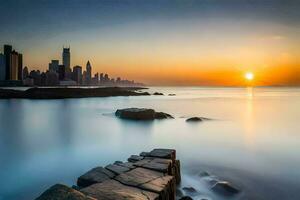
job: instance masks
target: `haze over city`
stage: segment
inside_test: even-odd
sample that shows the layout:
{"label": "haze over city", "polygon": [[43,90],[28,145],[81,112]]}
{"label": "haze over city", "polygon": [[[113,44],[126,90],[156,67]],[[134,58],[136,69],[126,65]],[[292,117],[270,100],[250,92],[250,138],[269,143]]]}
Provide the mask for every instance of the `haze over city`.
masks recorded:
{"label": "haze over city", "polygon": [[0,12],[2,13],[0,35],[0,44],[11,44],[19,51],[23,53],[24,58],[23,65],[33,69],[45,70],[48,66],[49,60],[61,57],[61,49],[63,45],[70,45],[72,50],[71,66],[78,65],[84,66],[89,59],[93,64],[94,72],[104,71],[115,77],[121,76],[151,85],[219,85],[232,86],[248,85],[244,75],[250,72],[254,74],[253,85],[300,85],[300,41],[299,36],[300,30],[299,17],[300,2],[295,0],[282,1],[278,0],[270,1],[239,1],[235,0],[221,1],[215,0],[163,1],[93,1],[73,1],[69,0],[39,1],[35,0],[23,1],[13,0],[1,2]]}

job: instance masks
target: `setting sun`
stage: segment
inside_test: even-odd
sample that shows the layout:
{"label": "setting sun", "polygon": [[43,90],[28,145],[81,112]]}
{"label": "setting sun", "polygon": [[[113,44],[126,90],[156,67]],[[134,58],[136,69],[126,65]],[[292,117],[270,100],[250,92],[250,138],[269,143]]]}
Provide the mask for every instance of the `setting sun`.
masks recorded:
{"label": "setting sun", "polygon": [[250,81],[253,80],[254,76],[255,75],[251,72],[247,72],[245,75],[245,78]]}

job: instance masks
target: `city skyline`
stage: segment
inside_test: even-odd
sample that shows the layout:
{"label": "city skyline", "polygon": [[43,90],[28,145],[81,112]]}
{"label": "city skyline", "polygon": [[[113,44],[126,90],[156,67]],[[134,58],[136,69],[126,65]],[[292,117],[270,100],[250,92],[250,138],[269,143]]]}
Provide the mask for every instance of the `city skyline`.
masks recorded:
{"label": "city skyline", "polygon": [[141,86],[144,84],[136,82],[133,80],[121,79],[121,77],[114,78],[110,78],[108,74],[104,72],[101,73],[97,72],[94,75],[92,71],[92,66],[89,60],[87,61],[85,69],[81,66],[75,64],[72,68],[71,60],[71,51],[70,47],[63,47],[61,57],[61,59],[53,59],[49,62],[47,70],[34,69],[30,70],[28,66],[23,66],[23,55],[15,50],[12,45],[4,44],[3,49],[4,54],[0,53],[0,85],[3,86],[77,86],[137,86]]}
{"label": "city skyline", "polygon": [[157,0],[140,3],[134,0],[116,1],[95,1],[91,0],[89,4],[79,0],[75,1],[40,1],[30,0],[25,2],[14,0],[9,2],[3,2],[1,13],[6,13],[13,8],[19,11],[15,16],[0,19],[5,29],[0,30],[0,43],[10,43],[15,46],[26,55],[24,59],[24,65],[34,69],[46,70],[48,62],[61,54],[58,50],[64,45],[71,46],[73,50],[72,62],[82,66],[86,58],[93,63],[95,72],[105,71],[115,77],[124,76],[151,85],[214,85],[237,86],[248,85],[243,75],[250,71],[254,74],[253,85],[299,85],[300,62],[299,15],[300,2],[295,0],[282,1],[278,0],[262,1],[243,1],[230,0],[226,1],[190,0],[184,2],[178,1],[161,1]]}

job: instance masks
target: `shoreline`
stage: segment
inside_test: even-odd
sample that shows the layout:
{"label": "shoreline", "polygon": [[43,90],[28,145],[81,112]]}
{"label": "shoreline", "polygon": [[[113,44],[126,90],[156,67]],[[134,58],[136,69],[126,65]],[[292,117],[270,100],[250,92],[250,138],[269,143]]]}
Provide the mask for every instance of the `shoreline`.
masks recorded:
{"label": "shoreline", "polygon": [[78,98],[101,97],[124,96],[146,96],[151,95],[147,92],[140,92],[140,90],[148,89],[143,87],[114,87],[92,88],[76,88],[56,87],[54,88],[50,87],[44,88],[36,87],[34,88],[30,88],[24,91],[20,90],[12,89],[0,89],[0,99],[57,99]]}

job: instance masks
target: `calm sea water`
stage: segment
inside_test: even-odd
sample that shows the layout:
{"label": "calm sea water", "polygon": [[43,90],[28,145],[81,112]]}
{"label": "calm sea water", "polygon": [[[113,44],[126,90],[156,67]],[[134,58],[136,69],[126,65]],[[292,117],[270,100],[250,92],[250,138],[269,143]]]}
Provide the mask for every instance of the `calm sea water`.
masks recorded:
{"label": "calm sea water", "polygon": [[[99,165],[103,166],[118,160],[124,160],[132,154],[158,147],[169,148],[175,148],[182,164],[183,178],[182,186],[192,186],[201,191],[201,196],[210,199],[223,199],[211,193],[198,175],[199,172],[206,171],[232,183],[243,191],[235,199],[296,199],[300,199],[300,132],[300,88],[211,88],[189,87],[161,87],[149,89],[167,94],[175,92],[176,96],[121,97],[56,100],[0,100],[0,199],[7,200],[26,199],[32,199],[53,184],[58,182],[70,185],[76,183],[76,178],[88,170]],[[176,119],[148,122],[136,122],[118,119],[113,114],[117,108],[140,107],[152,108],[172,114]],[[209,117],[215,120],[195,124],[186,123],[185,118],[193,116]]]}

